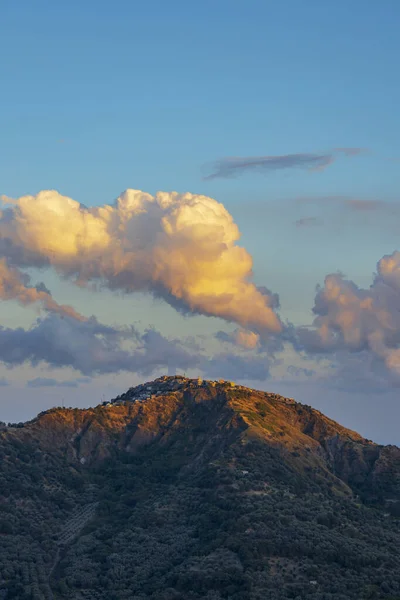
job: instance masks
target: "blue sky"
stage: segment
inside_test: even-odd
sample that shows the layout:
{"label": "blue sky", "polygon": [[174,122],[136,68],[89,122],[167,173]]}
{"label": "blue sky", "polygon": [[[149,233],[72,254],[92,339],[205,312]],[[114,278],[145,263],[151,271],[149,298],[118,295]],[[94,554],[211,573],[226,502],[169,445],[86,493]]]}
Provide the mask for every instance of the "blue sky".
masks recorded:
{"label": "blue sky", "polygon": [[[14,198],[52,188],[90,207],[112,202],[124,189],[135,188],[154,194],[159,190],[200,193],[220,201],[233,216],[242,234],[241,243],[253,257],[255,282],[280,294],[282,317],[299,325],[310,323],[315,290],[326,274],[339,270],[362,287],[369,287],[379,258],[396,250],[400,219],[397,213],[400,155],[398,148],[400,85],[397,75],[400,46],[398,31],[400,7],[396,0],[385,0],[381,3],[300,1],[205,1],[198,3],[178,1],[53,2],[20,0],[3,2],[0,11],[0,79],[3,88],[0,97],[0,193]],[[73,286],[51,273],[40,275],[60,303],[70,304],[85,314],[90,310],[104,323],[153,325],[167,335],[182,337],[221,330],[220,320],[199,316],[184,318],[164,303],[139,294],[122,298],[107,290],[95,296]],[[367,150],[355,156],[341,155],[324,170],[283,169],[260,173],[250,170],[231,178],[203,179],[205,165],[224,157],[260,157],[310,153],[329,153],[336,148],[361,148]],[[29,327],[38,312],[9,301],[0,306],[2,325]],[[382,208],[367,211],[349,208],[351,199],[383,202]],[[12,379],[33,379],[30,366],[3,372]],[[341,422],[356,424],[339,401]],[[2,388],[2,394],[23,394],[9,387]],[[26,390],[24,397],[36,394],[36,390]],[[121,388],[130,379],[121,375]]]}

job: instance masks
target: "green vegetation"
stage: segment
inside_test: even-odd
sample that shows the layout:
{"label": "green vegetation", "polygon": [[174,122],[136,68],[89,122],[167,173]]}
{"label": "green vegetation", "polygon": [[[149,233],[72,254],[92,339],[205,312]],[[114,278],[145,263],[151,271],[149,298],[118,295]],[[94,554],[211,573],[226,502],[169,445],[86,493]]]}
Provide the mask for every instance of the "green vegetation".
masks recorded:
{"label": "green vegetation", "polygon": [[[0,599],[37,600],[286,600],[400,599],[399,451],[396,447],[382,448],[350,434],[309,409],[299,412],[298,405],[288,408],[257,393],[231,390],[227,394],[223,388],[215,394],[190,394],[186,389],[170,398],[149,400],[144,404],[76,412],[73,419],[83,419],[83,424],[68,420],[72,411],[54,411],[21,428],[0,432],[0,537]],[[279,433],[290,420],[296,424],[288,447]],[[314,433],[306,450],[302,431],[308,427]],[[77,447],[86,449],[87,464],[81,463]],[[315,444],[315,438],[328,429],[328,435]],[[142,431],[153,431],[154,436],[145,438]],[[235,402],[244,403],[239,411]]]}

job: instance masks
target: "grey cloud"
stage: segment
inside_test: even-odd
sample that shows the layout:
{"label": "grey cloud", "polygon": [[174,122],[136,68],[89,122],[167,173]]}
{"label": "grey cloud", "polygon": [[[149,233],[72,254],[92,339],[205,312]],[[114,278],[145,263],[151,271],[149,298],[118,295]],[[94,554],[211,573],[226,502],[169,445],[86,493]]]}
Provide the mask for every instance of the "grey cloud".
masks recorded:
{"label": "grey cloud", "polygon": [[205,181],[218,178],[227,178],[242,174],[249,171],[261,172],[266,173],[278,170],[298,168],[311,171],[322,170],[336,161],[338,155],[343,154],[347,156],[354,156],[363,152],[361,148],[337,148],[325,153],[300,153],[281,155],[260,156],[246,157],[228,157],[217,160],[207,167],[210,172],[204,176]]}
{"label": "grey cloud", "polygon": [[234,333],[228,333],[221,330],[215,334],[215,338],[221,342],[226,343],[235,343],[235,338]]}
{"label": "grey cloud", "polygon": [[[288,329],[288,326],[285,326],[283,332],[278,336],[273,335],[269,336],[265,339],[259,338],[258,343],[253,345],[251,344],[241,343],[240,330],[237,329],[229,333],[221,330],[215,333],[214,336],[219,342],[237,347],[246,347],[257,355],[266,354],[271,358],[275,356],[278,353],[283,351],[285,342],[293,343],[294,337],[292,331]],[[247,332],[251,334],[253,332]]]}
{"label": "grey cloud", "polygon": [[315,226],[321,225],[323,222],[319,219],[315,217],[305,217],[299,219],[295,221],[296,228]]}
{"label": "grey cloud", "polygon": [[148,329],[140,338],[139,348],[134,354],[134,370],[139,373],[146,375],[152,373],[156,368],[165,367],[172,371],[177,368],[184,369],[192,368],[197,366],[199,362],[199,355],[190,353],[177,339],[168,339],[154,329]]}
{"label": "grey cloud", "polygon": [[224,378],[230,380],[245,379],[263,381],[270,377],[271,360],[265,356],[243,356],[230,353],[222,353],[214,356],[210,359],[205,359],[201,364],[201,369],[207,377],[214,378]]}
{"label": "grey cloud", "polygon": [[5,387],[10,385],[10,383],[6,378],[2,377],[0,379],[0,387]]}
{"label": "grey cloud", "polygon": [[87,375],[125,371],[148,374],[159,368],[180,369],[196,367],[202,356],[187,349],[177,340],[165,338],[157,331],[150,329],[141,334],[132,328],[118,329],[101,324],[93,317],[84,322],[67,317],[62,318],[55,314],[50,314],[44,318],[37,320],[33,327],[27,330],[21,328],[13,329],[0,327],[0,361],[11,367],[20,365],[26,362],[34,366],[42,362],[52,367],[70,367],[82,373],[85,377],[76,378],[73,382],[59,382],[55,379],[37,378],[29,382],[29,387],[50,386],[74,387],[80,383],[87,383],[91,380]]}
{"label": "grey cloud", "polygon": [[[366,199],[354,198],[343,196],[324,196],[322,197],[309,197],[297,198],[296,202],[302,204],[312,204],[320,208],[322,206],[339,211],[345,211],[353,214],[353,218],[359,217],[359,220],[363,222],[368,215],[374,216],[374,220],[367,221],[380,227],[383,222],[375,217],[381,217],[383,218],[400,217],[400,203],[385,201],[386,200]],[[318,226],[324,225],[324,221],[320,218],[313,216],[306,216],[295,221],[295,227],[300,228]]]}
{"label": "grey cloud", "polygon": [[[174,373],[177,367],[182,370],[195,369],[203,373],[205,377],[214,378],[239,379],[250,379],[263,381],[270,376],[270,367],[275,361],[273,355],[254,353],[245,356],[231,352],[217,353],[211,357],[205,356],[196,345],[189,344],[189,347],[174,339],[167,339],[158,332],[151,329],[146,331],[142,337],[142,353],[140,357],[136,353],[135,367],[136,371],[145,375],[162,366],[167,367],[170,373]],[[217,332],[217,338],[223,339],[223,332]],[[190,352],[193,348],[194,352]]]}
{"label": "grey cloud", "polygon": [[40,282],[34,286],[37,291],[39,292],[43,292],[49,295],[50,296],[52,295],[50,290],[49,289],[44,283],[45,282]]}
{"label": "grey cloud", "polygon": [[257,286],[257,290],[265,297],[265,300],[267,304],[270,308],[274,310],[278,310],[280,307],[280,298],[278,293],[273,292],[268,288],[265,286]]}
{"label": "grey cloud", "polygon": [[132,364],[132,354],[120,348],[120,342],[126,336],[126,332],[121,332],[111,327],[104,326],[93,317],[85,321],[78,321],[69,317],[62,318],[55,314],[49,314],[46,318],[37,320],[32,328],[27,330],[20,328],[13,329],[0,327],[0,360],[10,366],[22,365],[25,361],[35,366],[43,361],[52,366],[63,367],[71,367],[85,374],[113,372],[124,369],[131,370]]}
{"label": "grey cloud", "polygon": [[290,376],[297,377],[305,376],[306,377],[312,377],[317,372],[313,369],[310,369],[302,367],[298,367],[293,365],[289,365],[287,368],[287,372]]}
{"label": "grey cloud", "polygon": [[26,385],[31,388],[48,387],[78,387],[79,383],[77,379],[71,380],[59,380],[51,378],[46,378],[38,377],[28,381]]}
{"label": "grey cloud", "polygon": [[318,205],[325,204],[335,207],[347,209],[353,212],[381,212],[389,214],[399,212],[400,204],[396,202],[390,202],[385,200],[375,199],[366,199],[343,196],[335,196],[298,197],[295,202],[302,204],[314,204]]}
{"label": "grey cloud", "polygon": [[324,384],[331,389],[349,392],[361,392],[367,395],[387,392],[400,386],[400,379],[393,373],[387,370],[382,359],[372,353],[367,349],[356,354],[347,352],[340,352],[336,354],[331,374],[323,380]]}
{"label": "grey cloud", "polygon": [[354,147],[338,147],[333,149],[333,151],[343,153],[347,156],[354,156],[366,153],[368,150],[364,148]]}
{"label": "grey cloud", "polygon": [[269,375],[269,370],[274,359],[266,353],[255,353],[245,356],[227,352],[208,357],[203,351],[189,342],[188,346],[176,339],[167,338],[154,329],[148,329],[142,334],[134,330],[120,330],[100,324],[94,317],[82,322],[67,317],[63,318],[55,314],[50,314],[42,319],[38,319],[32,328],[27,330],[20,328],[14,329],[0,328],[0,360],[10,367],[17,366],[27,362],[34,366],[43,362],[52,367],[70,367],[82,373],[86,377],[76,378],[71,381],[61,381],[51,378],[36,378],[28,381],[28,387],[73,387],[89,381],[88,375],[111,373],[125,371],[146,375],[166,367],[170,373],[180,370],[196,369],[208,376],[265,380]]}

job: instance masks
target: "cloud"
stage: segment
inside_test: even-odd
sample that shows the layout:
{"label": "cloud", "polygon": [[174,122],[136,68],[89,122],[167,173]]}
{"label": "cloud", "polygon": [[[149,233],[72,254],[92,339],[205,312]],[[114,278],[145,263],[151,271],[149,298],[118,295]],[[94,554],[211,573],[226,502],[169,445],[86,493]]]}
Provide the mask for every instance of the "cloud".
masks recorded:
{"label": "cloud", "polygon": [[235,329],[234,331],[229,333],[222,331],[218,331],[215,336],[219,341],[240,346],[247,349],[254,349],[258,347],[260,342],[260,336],[252,331],[241,329]]}
{"label": "cloud", "polygon": [[30,329],[17,328],[15,329],[0,327],[0,360],[9,366],[21,365],[27,362],[36,367],[42,361],[53,367],[71,367],[87,375],[98,373],[109,373],[121,370],[132,370],[132,354],[121,348],[121,343],[128,336],[128,331],[121,331],[101,324],[93,317],[81,322],[70,317],[61,318],[58,314],[50,314],[44,318],[38,319]]}
{"label": "cloud", "polygon": [[354,211],[366,212],[375,211],[385,211],[396,210],[397,206],[395,204],[380,200],[358,199],[353,199],[349,198],[349,199],[344,200],[343,204],[348,208]]}
{"label": "cloud", "polygon": [[60,381],[50,378],[37,378],[29,381],[29,387],[50,386],[75,387],[79,384],[90,382],[89,376],[124,371],[147,375],[158,369],[166,368],[173,372],[178,368],[185,369],[197,367],[204,359],[204,355],[190,347],[186,348],[184,344],[175,339],[168,339],[152,328],[140,333],[132,328],[118,329],[100,324],[94,316],[82,322],[69,317],[63,318],[56,314],[49,314],[44,318],[38,319],[30,329],[17,328],[15,329],[0,327],[0,360],[8,366],[13,367],[28,363],[35,367],[42,363],[54,368],[71,367],[86,376],[69,381]]}
{"label": "cloud", "polygon": [[212,378],[223,378],[234,381],[241,379],[264,381],[270,377],[271,359],[264,355],[243,356],[231,353],[221,353],[202,361],[200,367],[207,377]]}
{"label": "cloud", "polygon": [[[386,373],[386,379],[391,385],[400,382],[400,253],[396,251],[392,254],[383,257],[377,264],[377,272],[370,287],[365,289],[359,287],[339,273],[327,275],[323,286],[317,289],[313,310],[315,317],[312,327],[298,327],[296,333],[300,347],[311,354],[332,354],[339,358],[342,372],[346,369],[346,363],[351,353],[371,357],[372,362],[369,368],[373,368],[378,379],[382,380],[382,373]],[[364,371],[368,363],[364,360]]]}
{"label": "cloud", "polygon": [[309,378],[313,376],[317,372],[313,369],[310,369],[293,365],[289,365],[286,370],[287,374],[294,378],[305,377]]}
{"label": "cloud", "polygon": [[0,300],[17,300],[21,305],[26,306],[35,303],[40,303],[46,311],[68,316],[78,320],[84,320],[84,317],[71,307],[66,305],[59,305],[52,297],[50,292],[45,285],[41,282],[35,286],[30,286],[30,276],[13,267],[9,267],[5,259],[0,259]]}
{"label": "cloud", "polygon": [[0,379],[0,387],[5,387],[10,385],[10,383],[6,378],[2,377]]}
{"label": "cloud", "polygon": [[252,283],[252,259],[248,252],[237,244],[240,234],[237,226],[223,205],[208,197],[199,195],[158,192],[155,196],[136,190],[126,190],[113,204],[89,208],[55,191],[43,191],[35,196],[25,196],[15,200],[13,205],[2,211],[0,221],[0,252],[14,268],[51,267],[64,277],[68,277],[78,285],[92,285],[132,293],[137,291],[148,292],[163,299],[182,312],[218,317],[265,335],[270,332],[278,333],[283,326],[273,307],[275,301]]}
{"label": "cloud", "polygon": [[196,353],[190,353],[178,339],[168,339],[154,329],[147,329],[143,335],[138,337],[139,343],[138,348],[134,355],[134,370],[144,375],[150,374],[159,367],[167,368],[171,373],[175,372],[176,368],[183,369],[195,368],[199,365],[200,355]]}
{"label": "cloud", "polygon": [[13,198],[3,194],[0,194],[0,203],[4,205],[15,204],[16,200]]}
{"label": "cloud", "polygon": [[[262,352],[255,348],[246,348],[249,353],[246,357],[234,352],[218,352],[210,357],[205,350],[189,339],[187,343],[174,338],[167,338],[154,329],[148,329],[141,333],[132,328],[118,329],[102,325],[93,317],[83,321],[51,313],[43,318],[39,318],[30,329],[17,328],[13,329],[0,327],[0,360],[9,367],[16,367],[28,363],[34,367],[44,364],[51,368],[69,367],[85,375],[71,380],[58,380],[54,378],[38,377],[28,381],[27,386],[31,388],[48,387],[76,387],[80,384],[90,382],[90,376],[113,373],[124,371],[146,376],[165,368],[172,375],[178,370],[195,370],[207,377],[224,377],[232,379],[243,378],[263,380],[269,377],[270,366],[275,362],[273,354]],[[252,332],[238,332],[240,335]]]}
{"label": "cloud", "polygon": [[361,392],[364,394],[374,394],[387,392],[392,388],[400,387],[400,380],[395,373],[387,369],[385,364],[380,357],[368,350],[365,350],[357,353],[347,352],[337,352],[331,366],[331,372],[326,374],[321,381],[325,386],[335,390],[351,392]]}
{"label": "cloud", "polygon": [[50,387],[72,387],[74,388],[78,387],[79,383],[78,379],[70,380],[62,380],[62,381],[51,378],[46,378],[38,377],[28,381],[26,385],[31,388]]}
{"label": "cloud", "polygon": [[319,219],[315,217],[305,217],[299,219],[295,221],[296,228],[315,226],[321,225],[322,221]]}
{"label": "cloud", "polygon": [[265,173],[278,170],[298,168],[310,171],[319,171],[323,170],[337,160],[338,155],[343,154],[347,156],[355,156],[364,152],[362,148],[337,148],[325,153],[301,153],[282,155],[243,157],[230,157],[219,159],[207,167],[211,172],[203,178],[209,180],[219,178],[227,178],[242,174],[248,171],[253,171]]}
{"label": "cloud", "polygon": [[382,219],[398,219],[400,215],[400,203],[383,200],[373,199],[366,199],[343,196],[318,196],[316,197],[302,197],[295,199],[295,204],[311,204],[315,206],[319,213],[322,207],[325,213],[326,209],[329,209],[330,217],[324,220],[315,216],[306,216],[299,219],[295,222],[296,227],[301,228],[333,223],[332,214],[336,212],[341,220],[336,223],[343,225],[343,212],[350,213],[346,215],[348,222],[357,220],[357,223],[372,225],[376,227],[382,227]]}
{"label": "cloud", "polygon": [[368,151],[364,148],[354,147],[339,147],[333,149],[333,152],[337,152],[345,154],[347,156],[356,156],[362,154],[364,154]]}
{"label": "cloud", "polygon": [[330,206],[347,209],[353,212],[376,212],[395,213],[399,211],[399,204],[395,202],[391,202],[377,199],[364,199],[345,196],[332,196],[298,197],[295,202],[302,204],[315,204],[319,205],[324,204],[329,204]]}

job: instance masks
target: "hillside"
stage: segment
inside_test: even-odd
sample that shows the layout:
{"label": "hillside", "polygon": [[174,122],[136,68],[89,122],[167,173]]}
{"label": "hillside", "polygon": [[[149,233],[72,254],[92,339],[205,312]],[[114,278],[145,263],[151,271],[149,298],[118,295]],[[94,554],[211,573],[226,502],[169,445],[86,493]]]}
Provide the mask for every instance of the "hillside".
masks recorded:
{"label": "hillside", "polygon": [[129,390],[126,394],[93,409],[51,409],[22,427],[4,427],[0,434],[1,471],[0,476],[0,598],[26,599],[155,600],[227,600],[400,598],[400,448],[377,445],[332,421],[314,409],[278,395],[248,389],[225,382],[206,382],[178,377],[164,377]]}

